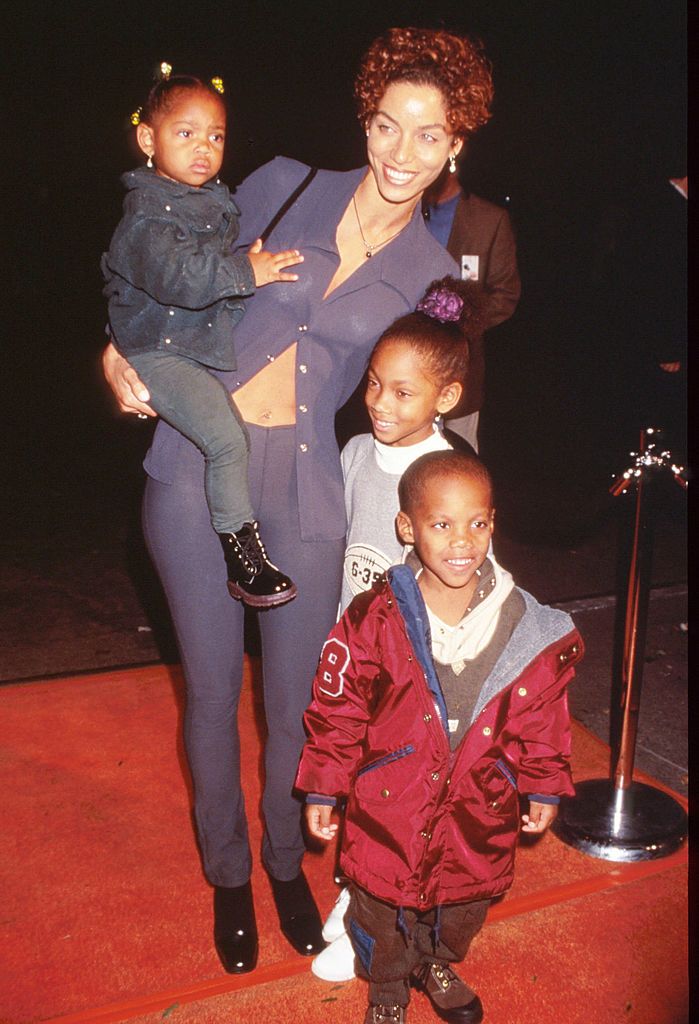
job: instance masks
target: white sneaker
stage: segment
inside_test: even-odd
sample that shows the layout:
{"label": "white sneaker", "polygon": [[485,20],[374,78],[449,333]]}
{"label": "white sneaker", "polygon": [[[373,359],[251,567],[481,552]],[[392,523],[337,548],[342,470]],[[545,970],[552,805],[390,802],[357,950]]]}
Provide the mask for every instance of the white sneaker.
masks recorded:
{"label": "white sneaker", "polygon": [[326,920],[322,930],[322,937],[326,942],[331,943],[345,932],[344,916],[348,906],[350,897],[349,888],[345,887],[340,892],[333,907]]}
{"label": "white sneaker", "polygon": [[354,951],[348,934],[344,932],[312,960],[311,965],[312,973],[320,979],[331,982],[340,982],[352,980],[356,976],[354,965]]}

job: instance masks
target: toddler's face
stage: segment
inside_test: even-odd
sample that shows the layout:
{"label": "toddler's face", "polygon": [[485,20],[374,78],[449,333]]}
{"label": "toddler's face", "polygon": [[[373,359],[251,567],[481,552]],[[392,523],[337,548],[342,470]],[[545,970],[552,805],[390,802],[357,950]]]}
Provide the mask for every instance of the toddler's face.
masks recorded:
{"label": "toddler's face", "polygon": [[435,475],[426,482],[419,500],[409,513],[401,512],[396,522],[403,542],[413,544],[422,563],[424,582],[431,590],[446,593],[458,590],[469,600],[476,587],[478,578],[476,574],[486,559],[494,527],[494,512],[490,487],[478,478],[461,475]]}
{"label": "toddler's face", "polygon": [[152,158],[158,175],[198,188],[217,174],[222,164],[225,142],[226,116],[224,104],[217,96],[202,90],[183,90],[175,95],[172,106],[158,115],[153,125],[141,124],[138,129],[137,138],[142,151]]}
{"label": "toddler's face", "polygon": [[431,435],[435,416],[452,408],[460,396],[461,390],[458,385],[440,386],[425,370],[423,362],[409,345],[398,340],[383,342],[375,351],[369,367],[365,403],[371,420],[374,436],[381,442],[391,446],[402,447],[418,443]]}

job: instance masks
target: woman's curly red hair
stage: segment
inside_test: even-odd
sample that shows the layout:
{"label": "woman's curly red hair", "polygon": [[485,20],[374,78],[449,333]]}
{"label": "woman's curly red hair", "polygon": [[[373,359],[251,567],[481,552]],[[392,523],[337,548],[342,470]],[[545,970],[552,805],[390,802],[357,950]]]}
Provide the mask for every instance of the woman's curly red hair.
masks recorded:
{"label": "woman's curly red hair", "polygon": [[489,108],[493,98],[492,70],[479,42],[443,31],[408,27],[391,29],[373,42],[363,59],[354,86],[360,122],[366,128],[376,112],[388,86],[395,81],[408,81],[437,87],[444,97],[449,125],[456,136],[464,138],[486,123],[491,115]]}

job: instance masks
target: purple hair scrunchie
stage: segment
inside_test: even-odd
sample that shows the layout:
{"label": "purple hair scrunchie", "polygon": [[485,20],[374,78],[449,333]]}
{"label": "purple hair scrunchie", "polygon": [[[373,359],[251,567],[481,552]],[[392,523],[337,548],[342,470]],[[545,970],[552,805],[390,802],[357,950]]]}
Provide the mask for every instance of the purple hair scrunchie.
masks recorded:
{"label": "purple hair scrunchie", "polygon": [[443,323],[450,322],[457,322],[460,318],[464,305],[463,299],[456,293],[445,288],[438,288],[429,292],[416,306],[416,310],[422,312],[431,318],[436,319]]}

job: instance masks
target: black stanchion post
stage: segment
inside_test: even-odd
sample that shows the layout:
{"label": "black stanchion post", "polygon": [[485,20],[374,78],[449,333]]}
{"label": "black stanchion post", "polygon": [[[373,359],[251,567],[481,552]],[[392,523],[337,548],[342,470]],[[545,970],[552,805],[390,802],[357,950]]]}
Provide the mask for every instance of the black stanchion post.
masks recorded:
{"label": "black stanchion post", "polygon": [[670,451],[658,449],[656,442],[661,433],[652,427],[642,431],[639,453],[631,453],[636,462],[612,485],[611,493],[618,497],[633,484],[637,485],[633,540],[626,600],[621,689],[621,733],[616,747],[612,778],[586,780],[576,786],[576,796],[564,801],[552,829],[565,843],[593,856],[614,861],[640,861],[666,856],[680,846],[687,834],[687,816],[681,805],[666,792],[633,780],[633,770],[638,722],[652,562],[652,548],[655,505],[651,492],[659,470],[669,469],[682,488],[688,486],[681,467],[673,463]]}

